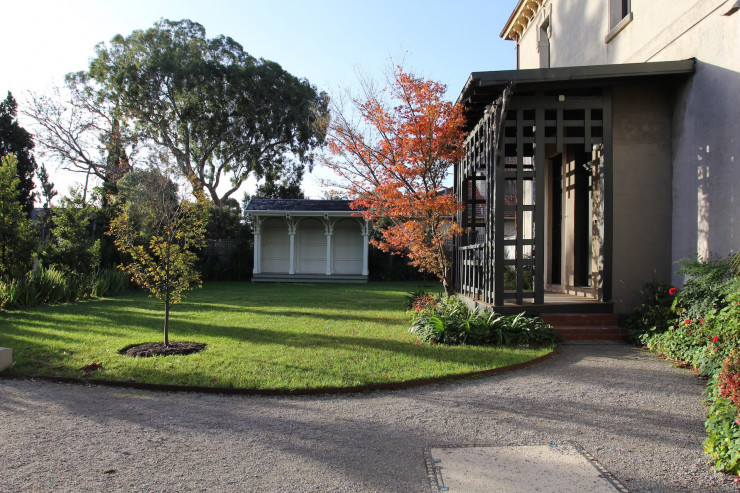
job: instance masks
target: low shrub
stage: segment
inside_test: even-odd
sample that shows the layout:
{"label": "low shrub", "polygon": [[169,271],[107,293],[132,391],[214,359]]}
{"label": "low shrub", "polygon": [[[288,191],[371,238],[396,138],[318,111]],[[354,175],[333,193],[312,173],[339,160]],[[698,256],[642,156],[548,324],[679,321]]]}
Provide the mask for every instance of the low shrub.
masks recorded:
{"label": "low shrub", "polygon": [[658,305],[647,306],[637,309],[627,321],[625,325],[627,332],[627,338],[629,342],[645,344],[650,337],[654,335],[663,333],[668,330],[675,321],[676,318],[670,307]]}
{"label": "low shrub", "polygon": [[733,474],[740,475],[740,425],[738,421],[738,408],[731,398],[723,395],[718,377],[712,378],[707,390],[708,397],[704,402],[708,407],[707,417],[705,421],[705,428],[707,436],[703,444],[704,451],[711,456],[715,469]]}
{"label": "low shrub", "polygon": [[427,308],[429,306],[437,303],[441,297],[441,295],[435,295],[431,292],[423,288],[420,288],[407,294],[405,298],[405,309],[408,310],[420,311]]}
{"label": "low shrub", "polygon": [[698,319],[707,317],[719,311],[727,305],[727,296],[735,290],[736,286],[730,257],[723,258],[713,255],[705,260],[699,260],[687,258],[680,261],[681,266],[676,273],[687,276],[685,283],[677,293],[672,306],[674,312],[681,318]]}
{"label": "low shrub", "polygon": [[132,289],[132,284],[124,273],[116,269],[99,269],[90,274],[77,276],[64,273],[54,267],[42,267],[28,273],[24,277],[7,281],[0,281],[0,309],[8,310],[33,307],[39,305],[45,305],[79,301],[91,298],[114,294],[119,294]]}
{"label": "low shrub", "polygon": [[736,423],[737,408],[729,399],[719,398],[709,405],[708,414],[705,424],[707,436],[703,445],[705,452],[711,456],[715,469],[735,474],[740,473],[740,426]]}
{"label": "low shrub", "polygon": [[539,317],[529,318],[522,314],[505,316],[494,312],[484,313],[469,309],[465,303],[458,296],[444,296],[435,304],[428,304],[425,308],[413,313],[410,332],[414,334],[423,342],[456,345],[496,345],[551,344],[557,341],[559,334]]}
{"label": "low shrub", "polygon": [[727,358],[726,358],[717,378],[717,383],[719,390],[720,397],[726,398],[733,402],[736,406],[740,406],[740,350],[735,347]]}
{"label": "low shrub", "polygon": [[68,288],[65,276],[54,267],[42,268],[29,272],[25,276],[7,281],[0,281],[0,309],[10,309],[35,306],[41,304],[59,303],[66,301]]}
{"label": "low shrub", "polygon": [[677,289],[659,281],[654,273],[651,281],[645,283],[638,292],[641,298],[641,304],[635,308],[634,312],[626,322],[627,336],[629,342],[645,344],[647,338],[653,335],[665,332],[675,321],[676,317],[671,308]]}
{"label": "low shrub", "polygon": [[689,364],[698,370],[701,376],[708,377],[716,375],[731,352],[740,346],[740,291],[725,298],[726,306],[717,313],[698,320],[688,318],[678,321],[667,331],[644,338],[643,342],[653,352],[664,355],[669,358]]}
{"label": "low shrub", "polygon": [[16,306],[17,301],[19,294],[19,283],[16,279],[12,279],[7,282],[0,280],[0,309],[9,309]]}
{"label": "low shrub", "polygon": [[91,296],[97,297],[120,294],[134,289],[134,286],[131,282],[129,276],[119,269],[111,268],[106,269],[99,269],[93,274],[92,279],[93,283]]}

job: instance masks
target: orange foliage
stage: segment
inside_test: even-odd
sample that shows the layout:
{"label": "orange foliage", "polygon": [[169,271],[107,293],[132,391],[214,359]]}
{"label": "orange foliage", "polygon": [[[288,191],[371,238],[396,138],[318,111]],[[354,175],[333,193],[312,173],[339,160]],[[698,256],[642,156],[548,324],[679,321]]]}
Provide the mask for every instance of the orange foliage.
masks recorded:
{"label": "orange foliage", "polygon": [[451,261],[444,248],[444,243],[462,231],[453,220],[460,205],[453,194],[443,194],[443,183],[454,163],[460,159],[463,137],[463,117],[461,108],[443,99],[446,87],[440,83],[423,79],[405,71],[398,66],[389,88],[377,93],[366,85],[364,98],[353,100],[353,106],[363,120],[359,125],[341,112],[335,112],[328,134],[328,153],[323,161],[342,179],[337,185],[355,198],[352,204],[368,220],[381,221],[381,237],[371,242],[383,251],[406,252],[412,264],[447,281],[449,277]]}

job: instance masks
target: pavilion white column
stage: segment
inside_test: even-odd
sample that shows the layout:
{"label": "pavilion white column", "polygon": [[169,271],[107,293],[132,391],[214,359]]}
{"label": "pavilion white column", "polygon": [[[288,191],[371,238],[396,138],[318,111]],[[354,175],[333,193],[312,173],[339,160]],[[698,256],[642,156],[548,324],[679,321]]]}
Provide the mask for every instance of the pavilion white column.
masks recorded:
{"label": "pavilion white column", "polygon": [[289,231],[290,241],[290,251],[289,256],[290,254],[289,267],[289,275],[295,275],[294,262],[295,240],[294,242],[295,235],[295,231]]}
{"label": "pavilion white column", "polygon": [[331,230],[327,230],[326,235],[326,241],[327,239],[326,248],[326,275],[328,276],[332,275],[331,254],[332,244],[331,240],[332,238],[332,234]]}
{"label": "pavilion white column", "polygon": [[253,268],[253,274],[261,274],[261,224],[262,220],[258,217],[254,217],[254,229]]}
{"label": "pavilion white column", "polygon": [[369,258],[369,232],[362,232],[363,240],[363,259],[362,276],[369,276],[368,262]]}
{"label": "pavilion white column", "polygon": [[371,233],[372,227],[372,222],[366,220],[363,225],[361,222],[361,228],[363,239],[363,261],[362,276],[369,276],[369,270],[368,266],[369,260],[369,237]]}
{"label": "pavilion white column", "polygon": [[258,232],[254,232],[254,259],[253,274],[261,274],[261,234]]}

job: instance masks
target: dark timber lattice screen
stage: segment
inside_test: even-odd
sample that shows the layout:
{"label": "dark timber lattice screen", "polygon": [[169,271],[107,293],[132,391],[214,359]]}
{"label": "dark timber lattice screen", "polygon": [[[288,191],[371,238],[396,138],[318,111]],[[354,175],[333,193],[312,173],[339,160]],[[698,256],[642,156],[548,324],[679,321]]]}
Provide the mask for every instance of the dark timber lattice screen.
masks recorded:
{"label": "dark timber lattice screen", "polygon": [[545,176],[548,159],[568,146],[590,154],[594,144],[604,144],[607,149],[600,165],[593,168],[595,210],[598,217],[594,222],[594,237],[598,239],[598,271],[599,298],[603,300],[602,286],[611,286],[604,265],[604,258],[611,257],[609,231],[603,224],[611,221],[611,107],[609,95],[559,98],[557,94],[539,94],[527,97],[511,96],[504,95],[490,105],[465,142],[466,155],[456,167],[455,192],[464,204],[458,219],[467,232],[456,241],[456,265],[455,288],[457,292],[487,304],[502,305],[506,302],[540,304],[544,302],[545,265]]}

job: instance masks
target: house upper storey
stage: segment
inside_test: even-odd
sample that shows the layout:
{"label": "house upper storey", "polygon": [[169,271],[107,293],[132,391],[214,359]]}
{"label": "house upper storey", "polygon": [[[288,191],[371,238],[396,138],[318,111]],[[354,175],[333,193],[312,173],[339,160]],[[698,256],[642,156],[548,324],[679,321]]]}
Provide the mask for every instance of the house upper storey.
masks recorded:
{"label": "house upper storey", "polygon": [[737,63],[727,59],[736,55],[738,38],[737,27],[740,5],[739,0],[519,0],[500,35],[505,39],[515,41],[517,48],[517,67],[522,69],[675,60],[696,57],[721,66]]}

